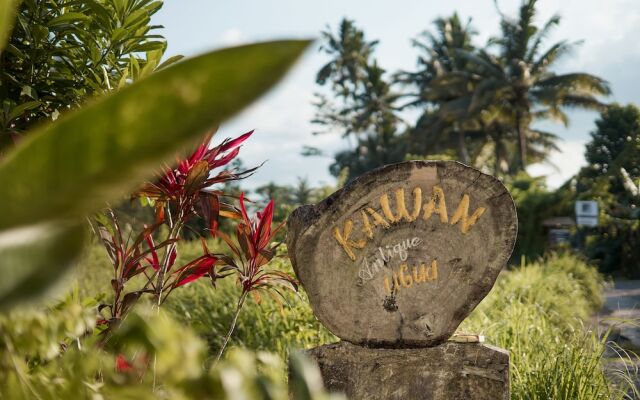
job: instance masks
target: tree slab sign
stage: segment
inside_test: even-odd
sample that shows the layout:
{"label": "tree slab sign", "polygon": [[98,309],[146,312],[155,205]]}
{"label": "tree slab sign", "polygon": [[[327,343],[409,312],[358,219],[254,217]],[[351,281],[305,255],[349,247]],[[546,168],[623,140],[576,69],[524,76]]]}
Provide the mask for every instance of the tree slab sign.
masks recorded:
{"label": "tree slab sign", "polygon": [[362,345],[400,347],[425,347],[437,345],[447,340],[459,325],[488,293],[511,255],[517,234],[516,210],[511,196],[498,179],[454,161],[410,161],[380,168],[363,175],[318,204],[302,206],[294,211],[288,221],[288,239],[289,253],[295,272],[308,294],[315,315],[326,327],[343,340]]}

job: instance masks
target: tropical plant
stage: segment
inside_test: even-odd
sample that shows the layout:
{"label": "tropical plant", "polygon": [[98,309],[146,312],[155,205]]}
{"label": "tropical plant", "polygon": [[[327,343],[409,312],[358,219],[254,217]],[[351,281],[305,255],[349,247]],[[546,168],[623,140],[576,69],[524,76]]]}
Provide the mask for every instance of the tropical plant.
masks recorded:
{"label": "tropical plant", "polygon": [[[111,284],[114,293],[110,304],[102,304],[99,309],[110,313],[100,320],[110,329],[118,324],[137,300],[145,293],[154,295],[156,305],[160,306],[173,290],[205,275],[216,278],[215,265],[217,258],[203,245],[204,254],[186,263],[182,267],[174,268],[177,255],[177,243],[181,238],[182,231],[187,221],[200,214],[215,230],[220,209],[219,193],[204,192],[212,184],[225,179],[233,179],[239,176],[224,171],[211,178],[210,174],[214,168],[224,166],[237,154],[236,148],[248,135],[230,146],[227,142],[212,149],[207,148],[212,135],[208,135],[204,141],[190,157],[179,161],[177,167],[167,169],[156,182],[148,182],[133,196],[141,197],[155,208],[156,222],[150,226],[144,225],[137,233],[132,226],[126,233],[115,210],[109,208],[103,213],[98,213],[92,222],[93,232],[101,239],[112,265],[114,274]],[[145,279],[137,287],[130,282],[139,275],[144,275]],[[161,237],[161,226],[166,226],[165,235],[156,246],[153,236]]]}
{"label": "tropical plant", "polygon": [[472,158],[469,151],[470,143],[478,135],[471,129],[475,117],[467,114],[468,100],[474,84],[468,67],[469,61],[458,53],[462,50],[471,52],[476,49],[472,39],[477,33],[469,22],[464,24],[456,12],[451,17],[435,19],[434,24],[436,33],[425,31],[411,43],[420,51],[417,61],[418,71],[401,71],[394,76],[398,82],[411,88],[409,92],[402,95],[410,100],[403,107],[419,108],[421,114],[410,133],[411,143],[408,150],[415,154],[425,154],[441,152],[451,148],[456,150],[459,159],[466,163],[470,163]]}
{"label": "tropical plant", "polygon": [[640,273],[640,265],[637,260],[640,255],[636,244],[640,235],[640,192],[638,188],[640,181],[640,110],[634,105],[621,106],[614,103],[607,108],[596,121],[596,130],[591,133],[592,140],[586,145],[585,157],[589,166],[583,167],[575,179],[576,199],[598,201],[600,210],[599,226],[595,228],[583,228],[580,236],[585,238],[585,252],[592,260],[597,261],[602,271],[610,273],[619,273],[636,278]]}
{"label": "tropical plant", "polygon": [[401,161],[404,155],[397,131],[400,120],[396,113],[398,95],[392,91],[391,85],[384,76],[385,72],[372,57],[377,41],[369,42],[365,40],[363,31],[358,29],[352,20],[342,19],[337,36],[329,30],[323,32],[324,44],[321,49],[333,59],[320,69],[316,77],[316,82],[320,85],[331,84],[332,97],[338,102],[331,101],[327,96],[317,93],[315,124],[322,126],[329,132],[337,131],[344,137],[353,141],[352,149],[336,154],[336,162],[329,168],[332,174],[337,177],[343,169],[347,168],[349,177],[353,178],[370,169],[393,162]]}
{"label": "tropical plant", "polygon": [[156,33],[159,27],[151,25],[150,19],[162,6],[162,1],[144,0],[128,0],[52,1],[23,0],[20,4],[17,14],[17,20],[5,53],[0,58],[0,96],[3,100],[0,116],[0,150],[19,139],[26,129],[43,120],[55,120],[62,113],[83,103],[86,99],[124,86],[180,59],[175,56],[160,64],[166,45],[163,37]]}
{"label": "tropical plant", "polygon": [[[207,136],[191,156],[177,161],[177,166],[165,170],[155,182],[147,182],[132,197],[142,199],[155,209],[156,220],[153,225],[130,229],[130,233],[124,233],[115,212],[110,209],[94,218],[94,230],[103,243],[113,267],[114,276],[111,282],[113,294],[111,303],[100,305],[100,311],[109,311],[101,321],[107,328],[105,332],[111,334],[135,303],[145,294],[151,294],[154,298],[154,304],[159,308],[174,290],[206,276],[215,287],[218,280],[236,273],[242,289],[228,334],[220,350],[220,358],[235,327],[237,317],[248,294],[258,295],[258,290],[275,290],[276,285],[285,283],[292,289],[297,290],[296,282],[288,275],[280,271],[265,271],[264,266],[274,257],[276,246],[272,246],[271,242],[284,221],[272,231],[271,227],[275,202],[270,201],[255,221],[249,220],[244,201],[244,193],[240,193],[240,209],[221,200],[226,195],[219,190],[217,185],[246,177],[252,173],[256,168],[240,172],[228,169],[216,170],[226,167],[238,154],[242,143],[249,138],[252,131],[232,140],[226,140],[214,147],[209,146],[212,135]],[[203,233],[192,232],[201,239],[203,253],[177,266],[178,252],[177,242],[182,239],[187,222],[194,219],[202,219],[207,227]],[[212,236],[218,236],[224,239],[233,253],[231,257],[209,251],[205,238],[206,232]],[[241,220],[236,229],[237,245],[233,244],[225,233],[219,230],[219,218],[222,216]],[[143,275],[144,279],[135,278]]]}
{"label": "tropical plant", "polygon": [[581,72],[558,74],[553,71],[556,62],[574,50],[578,43],[560,41],[545,49],[543,47],[545,40],[560,22],[560,16],[554,15],[540,28],[534,24],[536,0],[526,0],[521,5],[518,18],[513,19],[501,14],[501,36],[490,40],[490,46],[498,50],[496,56],[483,49],[477,52],[460,51],[472,63],[474,72],[483,78],[475,88],[469,107],[470,112],[497,112],[501,114],[500,119],[510,126],[514,135],[517,152],[514,171],[524,170],[528,163],[544,160],[550,151],[555,149],[556,135],[531,126],[533,122],[543,120],[559,121],[567,125],[569,121],[565,108],[579,108],[595,110],[602,110],[604,106],[597,97],[610,94],[608,83],[597,76]]}
{"label": "tropical plant", "polygon": [[252,294],[256,301],[260,301],[260,291],[273,296],[282,294],[278,291],[278,287],[297,291],[297,282],[286,272],[275,270],[268,270],[264,267],[276,256],[276,251],[281,242],[273,245],[272,241],[286,221],[282,221],[279,225],[273,227],[274,201],[270,201],[264,209],[256,214],[256,218],[249,218],[244,201],[244,193],[241,193],[240,200],[241,219],[236,228],[235,234],[236,242],[223,232],[219,231],[215,234],[222,238],[232,252],[233,256],[221,256],[220,259],[225,267],[237,273],[239,283],[241,291],[229,329],[216,359],[220,359],[235,328],[239,314],[245,302],[247,295]]}

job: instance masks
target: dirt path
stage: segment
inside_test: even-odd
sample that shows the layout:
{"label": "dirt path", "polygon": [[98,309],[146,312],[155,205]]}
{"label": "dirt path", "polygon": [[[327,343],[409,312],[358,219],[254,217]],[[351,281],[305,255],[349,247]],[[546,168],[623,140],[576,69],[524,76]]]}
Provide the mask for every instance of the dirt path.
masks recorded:
{"label": "dirt path", "polygon": [[640,351],[640,280],[627,280],[625,281],[615,281],[613,286],[605,290],[605,303],[598,316],[599,324],[606,328],[610,326],[614,327],[612,334],[611,339],[617,342],[621,347],[632,350]]}
{"label": "dirt path", "polygon": [[[609,339],[625,350],[640,354],[640,280],[628,280],[624,281],[614,281],[614,284],[605,290],[605,302],[602,309],[597,316],[597,324],[603,332],[611,328]],[[635,376],[636,386],[640,391],[640,375],[638,371],[640,360],[635,356],[629,356],[625,362],[615,351],[611,350],[604,355],[609,359],[606,365],[611,377],[614,381],[618,379],[615,371],[627,369],[631,374]],[[633,398],[633,394],[629,393],[630,398]]]}

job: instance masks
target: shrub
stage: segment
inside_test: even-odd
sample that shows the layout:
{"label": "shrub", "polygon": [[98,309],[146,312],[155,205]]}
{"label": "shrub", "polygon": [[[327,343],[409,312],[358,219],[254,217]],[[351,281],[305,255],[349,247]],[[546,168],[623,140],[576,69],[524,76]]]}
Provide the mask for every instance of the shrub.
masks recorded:
{"label": "shrub", "polygon": [[[95,304],[78,302],[76,298],[70,297],[53,308],[22,310],[0,317],[0,399],[118,399],[125,398],[148,399],[250,399],[285,400],[289,398],[285,364],[276,356],[260,352],[254,354],[237,348],[229,354],[228,358],[215,365],[204,361],[206,355],[204,344],[190,329],[177,322],[165,313],[142,307],[130,314],[104,348],[95,348],[95,336],[91,335],[96,315]],[[293,355],[291,365],[292,386],[307,396],[298,398],[305,400],[327,400],[341,398],[324,393],[316,368],[298,355]]]}

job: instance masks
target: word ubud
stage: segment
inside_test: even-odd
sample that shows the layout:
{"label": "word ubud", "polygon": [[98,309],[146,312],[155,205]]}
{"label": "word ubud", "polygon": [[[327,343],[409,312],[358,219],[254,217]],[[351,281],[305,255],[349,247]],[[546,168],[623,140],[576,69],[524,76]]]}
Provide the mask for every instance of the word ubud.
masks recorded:
{"label": "word ubud", "polygon": [[408,288],[415,284],[418,284],[430,281],[434,281],[438,279],[438,271],[437,260],[433,260],[430,266],[428,266],[423,263],[410,269],[406,263],[401,264],[398,271],[393,271],[390,277],[385,274],[384,281],[385,292],[389,295],[403,288]]}

